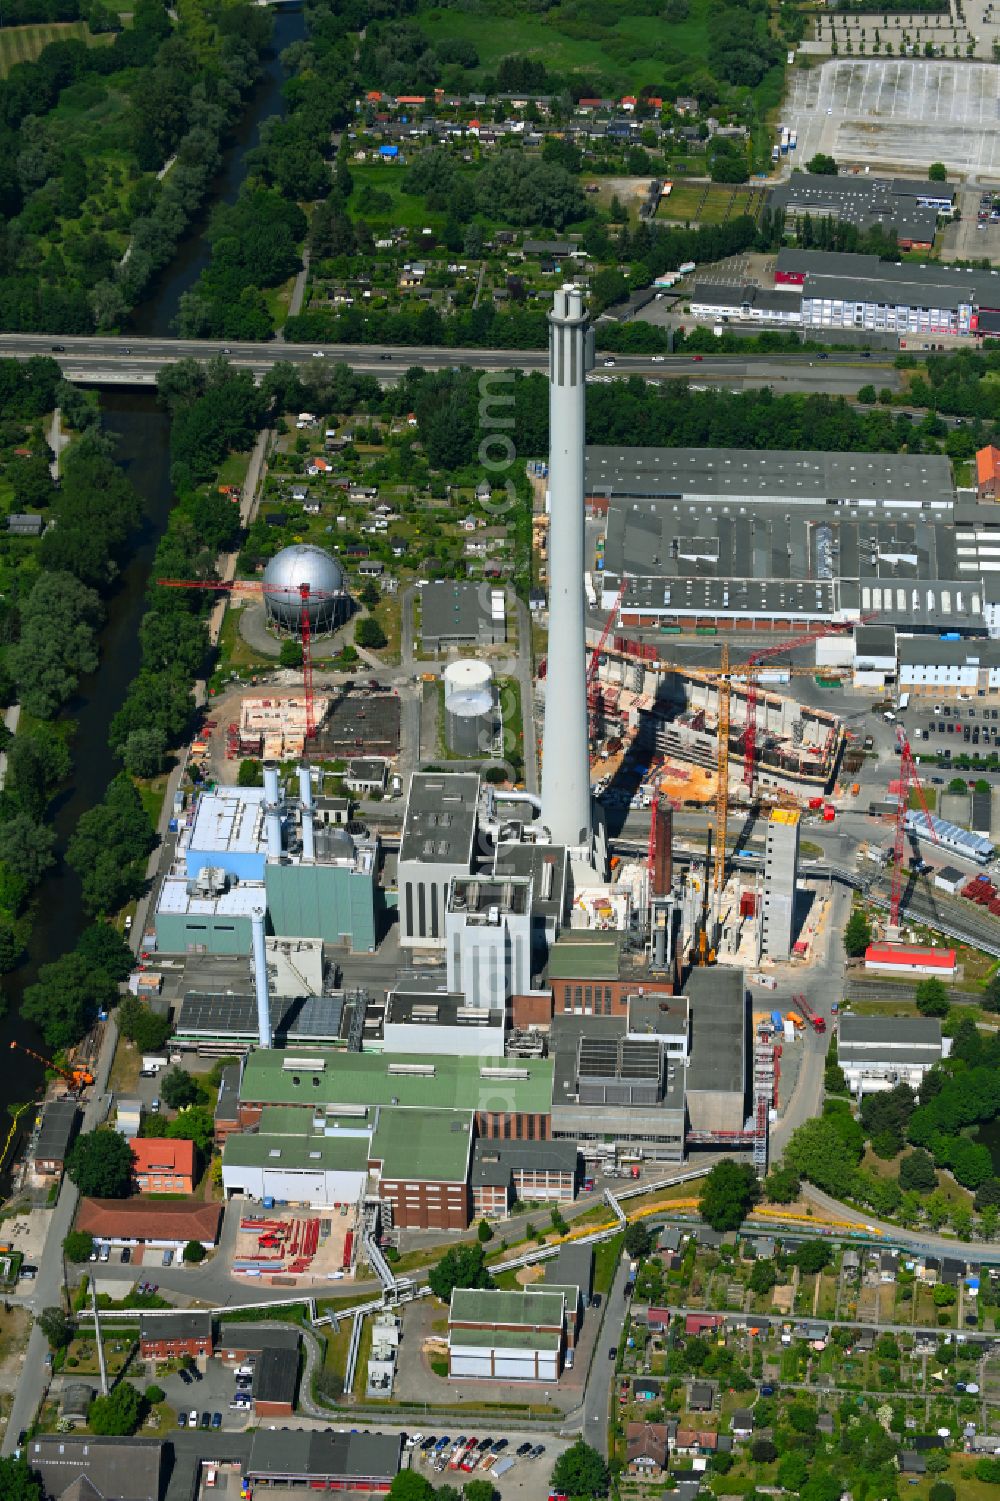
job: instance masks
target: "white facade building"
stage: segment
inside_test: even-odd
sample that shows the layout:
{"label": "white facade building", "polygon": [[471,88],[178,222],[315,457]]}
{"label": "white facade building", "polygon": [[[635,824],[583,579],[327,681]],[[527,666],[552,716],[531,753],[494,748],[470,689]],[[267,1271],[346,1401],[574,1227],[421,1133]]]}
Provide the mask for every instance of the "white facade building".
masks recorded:
{"label": "white facade building", "polygon": [[508,876],[504,877],[464,877],[453,880],[449,889],[445,925],[447,981],[449,991],[464,993],[468,1006],[502,1012],[511,995],[527,993],[531,987],[531,934],[532,882],[530,877]]}
{"label": "white facade building", "polygon": [[843,1015],[839,1024],[838,1059],[852,1093],[856,1095],[887,1090],[905,1082],[917,1091],[926,1072],[950,1053],[950,1040],[942,1036],[940,1021],[932,1018],[870,1018]]}

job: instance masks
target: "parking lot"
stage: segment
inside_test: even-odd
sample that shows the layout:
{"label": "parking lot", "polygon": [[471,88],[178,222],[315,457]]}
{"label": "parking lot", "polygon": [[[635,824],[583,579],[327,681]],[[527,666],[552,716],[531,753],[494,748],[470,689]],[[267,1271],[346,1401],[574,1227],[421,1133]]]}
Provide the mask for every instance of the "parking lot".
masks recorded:
{"label": "parking lot", "polygon": [[237,1411],[231,1408],[237,1381],[231,1368],[227,1368],[217,1359],[198,1361],[199,1371],[186,1383],[177,1370],[167,1373],[162,1362],[147,1362],[148,1379],[161,1387],[169,1406],[179,1414],[185,1414],[185,1426],[190,1426],[190,1413],[197,1413],[196,1423],[201,1426],[202,1414],[208,1412],[210,1423],[215,1413],[219,1414],[222,1423],[215,1425],[226,1431],[241,1431],[248,1426],[253,1410]]}
{"label": "parking lot", "polygon": [[997,105],[997,69],[988,63],[912,59],[838,58],[806,71],[792,73],[784,123],[798,132],[797,162],[804,165],[817,151],[832,155],[843,168],[855,164],[880,169],[911,169],[925,175],[929,163],[942,160],[950,170],[973,176],[996,177],[1000,172],[1000,116]]}

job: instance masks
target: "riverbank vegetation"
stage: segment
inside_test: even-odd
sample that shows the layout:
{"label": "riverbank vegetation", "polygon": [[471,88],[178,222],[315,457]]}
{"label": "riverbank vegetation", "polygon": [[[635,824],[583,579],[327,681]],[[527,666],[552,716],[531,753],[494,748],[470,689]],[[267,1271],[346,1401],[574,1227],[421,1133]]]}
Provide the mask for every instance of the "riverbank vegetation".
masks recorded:
{"label": "riverbank vegetation", "polygon": [[259,75],[259,62],[269,43],[272,22],[266,10],[249,4],[225,5],[209,13],[203,5],[182,7],[175,24],[162,0],[137,0],[128,29],[120,29],[109,47],[89,47],[78,37],[50,43],[34,61],[17,63],[0,85],[0,307],[0,320],[8,330],[85,333],[118,327],[158,271],[170,260],[185,229],[200,206],[221,160],[221,143]]}

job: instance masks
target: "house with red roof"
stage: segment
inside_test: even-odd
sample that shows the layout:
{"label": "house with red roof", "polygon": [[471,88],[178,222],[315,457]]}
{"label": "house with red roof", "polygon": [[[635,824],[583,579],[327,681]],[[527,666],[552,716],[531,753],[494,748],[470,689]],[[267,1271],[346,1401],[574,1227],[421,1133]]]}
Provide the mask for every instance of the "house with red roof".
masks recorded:
{"label": "house with red roof", "polygon": [[1000,449],[993,445],[989,445],[976,452],[977,492],[979,499],[997,500],[1000,486]]}
{"label": "house with red roof", "polygon": [[872,944],[865,950],[865,968],[900,973],[920,975],[931,975],[943,978],[954,976],[957,968],[956,950],[952,949],[900,944]]}
{"label": "house with red roof", "polygon": [[191,1195],[194,1191],[195,1155],[194,1143],[190,1140],[136,1137],[131,1142],[135,1182],[139,1193],[180,1193]]}

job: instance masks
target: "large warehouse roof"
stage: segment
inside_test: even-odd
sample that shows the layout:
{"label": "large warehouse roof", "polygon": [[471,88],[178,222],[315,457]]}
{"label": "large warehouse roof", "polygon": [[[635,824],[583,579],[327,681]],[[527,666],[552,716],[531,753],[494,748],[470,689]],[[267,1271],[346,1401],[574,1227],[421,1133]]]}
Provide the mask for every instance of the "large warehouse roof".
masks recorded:
{"label": "large warehouse roof", "polygon": [[585,482],[587,495],[644,498],[771,500],[776,503],[888,501],[931,502],[954,499],[950,462],[942,456],[709,448],[612,447],[592,445],[587,448]]}
{"label": "large warehouse roof", "polygon": [[468,864],[471,860],[477,813],[480,783],[477,773],[438,774],[417,772],[412,775],[406,809],[399,858],[400,862],[417,862],[429,866],[437,864]]}
{"label": "large warehouse roof", "polygon": [[363,1054],[318,1050],[297,1054],[279,1050],[254,1049],[246,1062],[240,1098],[245,1102],[333,1107],[335,1114],[337,1105],[369,1107],[395,1105],[406,1108],[516,1112],[548,1114],[551,1100],[552,1064],[550,1060],[497,1060],[492,1065],[477,1057],[443,1056],[433,1058],[410,1054]]}

